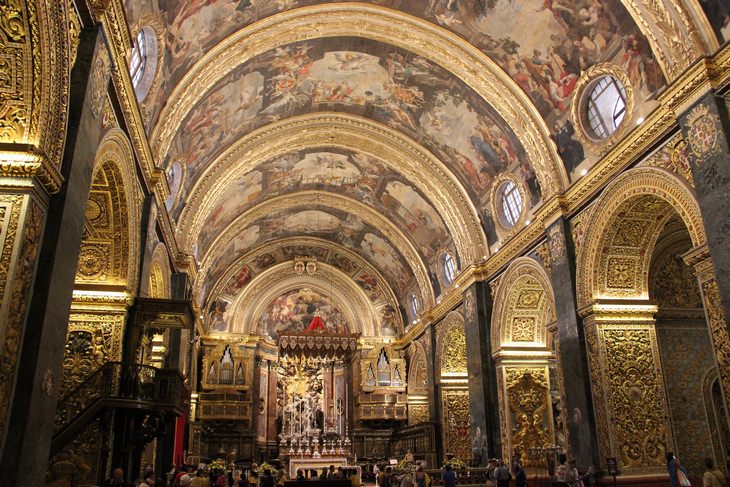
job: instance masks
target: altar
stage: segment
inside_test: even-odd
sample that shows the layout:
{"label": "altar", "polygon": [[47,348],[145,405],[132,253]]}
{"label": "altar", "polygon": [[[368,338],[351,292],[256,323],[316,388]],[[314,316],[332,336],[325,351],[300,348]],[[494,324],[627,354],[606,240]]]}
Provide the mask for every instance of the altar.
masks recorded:
{"label": "altar", "polygon": [[316,469],[319,473],[324,468],[346,466],[352,453],[351,426],[351,392],[349,388],[352,380],[349,363],[352,354],[357,348],[357,336],[350,334],[334,334],[327,332],[324,326],[318,327],[316,318],[306,332],[279,335],[278,346],[279,350],[277,392],[277,414],[280,426],[278,437],[280,457],[288,459],[290,476],[295,477],[298,469]]}

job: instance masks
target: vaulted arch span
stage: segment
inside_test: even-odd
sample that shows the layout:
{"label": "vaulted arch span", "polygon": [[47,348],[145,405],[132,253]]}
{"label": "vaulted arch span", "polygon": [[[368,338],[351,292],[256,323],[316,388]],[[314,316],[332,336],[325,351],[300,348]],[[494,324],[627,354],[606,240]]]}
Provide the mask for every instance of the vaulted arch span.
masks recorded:
{"label": "vaulted arch span", "polygon": [[329,313],[321,316],[328,326],[336,327],[333,331],[356,333],[371,337],[380,335],[379,320],[372,304],[361,288],[348,276],[336,268],[327,264],[320,264],[317,273],[310,275],[299,275],[294,272],[290,263],[286,262],[275,266],[264,272],[253,281],[232,305],[232,332],[246,334],[258,334],[276,339],[278,332],[273,327],[284,325],[279,331],[303,331],[312,317],[305,306],[293,309],[303,303],[315,305],[318,313]]}
{"label": "vaulted arch span", "polygon": [[[287,230],[281,223],[286,220],[296,224],[291,233],[301,236],[306,228],[301,225],[308,225],[318,233],[325,232],[346,240],[358,238],[357,248],[372,260],[393,286],[401,291],[408,287],[411,274],[426,306],[432,306],[436,301],[426,266],[419,252],[408,235],[377,211],[366,204],[336,194],[313,191],[302,191],[293,196],[281,196],[272,198],[241,214],[222,232],[204,255],[198,256],[201,276],[210,275],[214,281],[238,258],[259,242],[278,237],[273,230],[283,231]],[[306,217],[294,222],[293,210],[306,213]],[[262,225],[273,228],[260,233]],[[389,263],[398,265],[394,269]]]}
{"label": "vaulted arch span", "polygon": [[[410,138],[387,126],[362,117],[335,113],[319,113],[285,119],[255,131],[238,141],[217,158],[205,171],[189,194],[184,196],[185,204],[178,219],[178,232],[184,239],[184,248],[191,248],[204,229],[210,230],[211,217],[223,202],[231,199],[232,186],[265,162],[298,151],[318,148],[325,152],[334,149],[355,151],[377,161],[412,183],[435,209],[446,225],[464,267],[489,254],[478,211],[474,206],[465,188],[439,159]],[[367,184],[374,184],[372,175],[363,174],[362,178],[368,177]]]}
{"label": "vaulted arch span", "polygon": [[666,222],[676,214],[686,226],[694,248],[700,247],[706,243],[706,236],[698,204],[690,187],[675,175],[665,170],[657,168],[637,168],[625,172],[607,186],[591,214],[593,224],[589,226],[584,240],[586,244],[578,255],[577,289],[579,309],[600,298],[619,298],[648,299],[648,283],[652,249]]}
{"label": "vaulted arch span", "polygon": [[567,177],[545,123],[534,106],[516,84],[495,62],[461,38],[441,28],[412,16],[385,8],[355,3],[337,3],[295,9],[269,17],[237,31],[211,50],[188,71],[172,93],[160,117],[160,123],[154,128],[152,136],[158,158],[163,161],[170,155],[173,139],[192,109],[221,80],[248,59],[274,50],[282,45],[282,38],[292,42],[352,35],[351,25],[357,25],[359,37],[406,49],[435,63],[463,81],[491,106],[513,131],[526,152],[528,161],[538,174],[542,188],[546,196],[556,193],[567,185]]}

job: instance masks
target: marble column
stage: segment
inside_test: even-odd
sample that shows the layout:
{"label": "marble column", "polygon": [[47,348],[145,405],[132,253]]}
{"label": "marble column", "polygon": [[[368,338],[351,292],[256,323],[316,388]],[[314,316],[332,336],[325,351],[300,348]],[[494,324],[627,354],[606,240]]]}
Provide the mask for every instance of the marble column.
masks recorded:
{"label": "marble column", "polygon": [[578,467],[582,469],[587,468],[598,461],[598,449],[592,400],[590,378],[583,324],[577,313],[575,250],[569,223],[565,219],[561,218],[547,228],[548,242],[550,253],[550,277],[554,296],[558,326],[558,344],[557,348],[559,369],[564,384],[571,384],[563,390],[563,406],[568,436],[569,452],[576,460]]}
{"label": "marble column", "polygon": [[[81,31],[76,61],[71,73],[71,83],[67,133],[61,171],[64,181],[59,192],[50,197],[47,217],[38,259],[38,267],[42,269],[32,283],[25,282],[24,290],[32,289],[31,295],[18,301],[18,305],[27,303],[28,315],[23,321],[24,312],[17,308],[18,318],[24,323],[18,344],[17,376],[8,417],[6,435],[0,460],[4,481],[8,485],[43,485],[52,435],[55,410],[73,289],[97,144],[100,138],[101,108],[94,105],[93,91],[106,93],[110,65],[95,62],[101,56],[108,56],[103,37],[97,28]],[[33,258],[28,251],[15,265],[16,269],[27,268],[32,279]],[[91,76],[92,65],[95,69],[101,65],[100,71]]]}
{"label": "marble column", "polygon": [[727,100],[711,91],[680,116],[679,123],[688,145],[687,152],[695,187],[696,196],[701,211],[709,249],[715,273],[717,287],[725,316],[730,316],[730,146],[728,140],[730,136],[730,117]]}
{"label": "marble column", "polygon": [[463,292],[465,314],[464,329],[467,338],[466,343],[470,413],[471,420],[472,456],[482,466],[487,466],[487,458],[500,457],[502,452],[498,403],[496,366],[492,357],[490,330],[493,302],[489,286],[483,282],[477,282]]}

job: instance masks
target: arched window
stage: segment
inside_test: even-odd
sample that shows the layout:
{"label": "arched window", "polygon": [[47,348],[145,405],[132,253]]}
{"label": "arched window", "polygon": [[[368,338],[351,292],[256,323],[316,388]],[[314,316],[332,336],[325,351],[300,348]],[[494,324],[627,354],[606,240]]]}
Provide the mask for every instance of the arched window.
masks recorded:
{"label": "arched window", "polygon": [[408,302],[408,308],[411,318],[414,319],[418,316],[420,307],[419,299],[415,293],[410,293],[407,298]]}
{"label": "arched window", "polygon": [[456,263],[454,257],[448,252],[443,252],[441,255],[441,269],[445,285],[450,286],[453,282],[456,277]]}
{"label": "arched window", "polygon": [[500,194],[503,222],[506,227],[512,227],[518,222],[524,207],[524,203],[522,195],[514,181],[507,181],[500,187]]}
{"label": "arched window", "polygon": [[130,76],[138,100],[141,101],[145,98],[153,82],[157,65],[157,37],[154,29],[150,26],[145,26],[137,32],[133,46],[130,61]]}
{"label": "arched window", "polygon": [[134,88],[136,89],[141,80],[145,70],[147,62],[147,45],[146,38],[143,28],[137,34],[135,41],[132,48],[132,54],[130,64],[130,75]]}
{"label": "arched window", "polygon": [[626,95],[624,86],[617,78],[608,75],[600,78],[596,81],[589,93],[587,107],[587,118],[594,135],[600,139],[605,139],[612,135],[617,129],[623,120],[626,113]]}

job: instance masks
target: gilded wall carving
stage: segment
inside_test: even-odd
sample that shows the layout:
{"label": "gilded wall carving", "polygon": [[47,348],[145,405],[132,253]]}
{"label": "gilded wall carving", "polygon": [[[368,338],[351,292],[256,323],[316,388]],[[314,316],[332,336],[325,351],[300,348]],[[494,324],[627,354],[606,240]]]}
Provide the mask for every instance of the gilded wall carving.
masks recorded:
{"label": "gilded wall carving", "polygon": [[510,432],[510,454],[520,453],[529,465],[528,454],[530,449],[554,444],[550,415],[551,405],[549,391],[549,380],[546,367],[504,367],[507,402],[510,416],[509,428]]}
{"label": "gilded wall carving", "polygon": [[[30,293],[35,273],[37,254],[41,242],[44,217],[44,210],[31,198],[27,198],[26,203],[22,235],[16,245],[17,238],[11,238],[11,232],[6,233],[3,245],[3,255],[8,245],[13,246],[19,245],[19,250],[12,266],[14,274],[12,278],[9,299],[7,303],[7,315],[0,353],[0,438],[4,437],[4,431],[7,420],[10,396],[14,381],[23,325],[30,298]],[[9,275],[6,275],[4,281],[8,281]],[[20,200],[15,203],[20,206]],[[4,300],[9,298],[3,295]],[[18,230],[12,229],[13,233]]]}
{"label": "gilded wall carving", "polygon": [[[69,323],[65,349],[59,397],[63,397],[81,383],[105,363],[109,361],[119,361],[122,357],[121,345],[122,341],[125,317],[125,312],[123,308],[116,312],[111,311],[103,312],[77,309],[70,314]],[[84,303],[85,306],[94,307],[93,303]],[[72,304],[72,309],[78,306]],[[104,307],[101,303],[97,307]]]}
{"label": "gilded wall carving", "polygon": [[466,339],[464,331],[464,320],[462,315],[455,311],[448,315],[440,325],[438,340],[438,349],[437,364],[439,364],[441,375],[466,375],[467,371]]}
{"label": "gilded wall carving", "polygon": [[50,0],[5,0],[0,11],[0,42],[2,48],[0,62],[0,142],[18,145],[18,151],[32,154],[32,159],[8,157],[1,162],[0,172],[7,175],[23,177],[38,175],[40,182],[52,193],[59,189],[61,178],[58,170],[64,143],[70,67],[75,51],[69,48],[69,43],[74,44],[74,33],[69,31],[69,27],[74,25],[75,12],[69,11],[67,3]]}
{"label": "gilded wall carving", "polygon": [[457,458],[467,461],[471,458],[471,420],[469,406],[469,395],[468,391],[458,390],[443,390],[441,396],[442,396],[441,419],[444,452],[454,454]]}
{"label": "gilded wall carving", "polygon": [[701,285],[705,308],[715,352],[717,362],[723,391],[727,399],[730,394],[730,338],[728,331],[718,286],[714,276],[704,281]]}
{"label": "gilded wall carving", "polygon": [[429,413],[429,409],[428,405],[420,404],[408,404],[408,424],[409,426],[418,424],[428,422],[430,418]]}
{"label": "gilded wall carving", "polygon": [[534,259],[522,258],[514,261],[506,271],[495,292],[495,304],[492,314],[491,338],[493,351],[496,352],[506,347],[533,346],[537,344],[549,347],[551,340],[546,330],[547,325],[555,320],[554,304],[549,279],[545,271]]}
{"label": "gilded wall carving", "polygon": [[687,149],[687,142],[680,133],[669,141],[658,151],[642,164],[665,169],[683,178],[690,186],[694,187],[694,182],[689,162]]}
{"label": "gilded wall carving", "polygon": [[624,474],[644,474],[665,472],[665,452],[673,448],[669,427],[669,419],[657,343],[652,324],[626,324],[620,325],[589,324],[586,335],[588,344],[595,409],[602,457],[616,456]]}
{"label": "gilded wall carving", "polygon": [[582,246],[578,255],[577,284],[579,308],[589,304],[595,297],[634,298],[648,298],[648,279],[651,251],[660,231],[676,211],[686,226],[695,247],[706,241],[702,221],[697,202],[687,186],[678,177],[660,169],[649,167],[631,169],[615,179],[606,189],[603,196],[596,204],[592,213],[591,221],[596,223],[589,226],[585,238],[586,245]]}
{"label": "gilded wall carving", "polygon": [[658,252],[651,266],[651,273],[649,281],[650,295],[653,300],[657,301],[660,307],[660,312],[664,308],[702,308],[702,301],[696,279],[691,268],[686,265],[681,257],[683,253],[689,250],[690,242],[685,240],[674,243]]}
{"label": "gilded wall carving", "polygon": [[716,367],[706,323],[699,321],[684,320],[661,322],[657,323],[656,332],[665,380],[667,397],[671,418],[671,425],[677,456],[690,472],[704,472],[704,457],[714,457],[720,466],[724,460],[724,456],[715,458],[712,442],[708,440],[712,435],[703,398],[704,377]]}
{"label": "gilded wall carving", "polygon": [[94,176],[86,208],[84,230],[77,271],[76,282],[127,285],[129,262],[129,229],[127,195],[119,169],[112,163],[106,163],[101,166]]}

